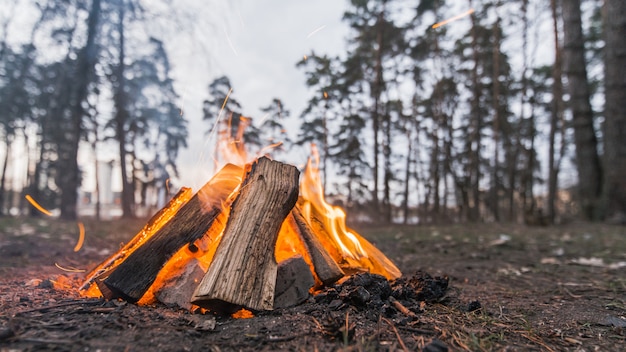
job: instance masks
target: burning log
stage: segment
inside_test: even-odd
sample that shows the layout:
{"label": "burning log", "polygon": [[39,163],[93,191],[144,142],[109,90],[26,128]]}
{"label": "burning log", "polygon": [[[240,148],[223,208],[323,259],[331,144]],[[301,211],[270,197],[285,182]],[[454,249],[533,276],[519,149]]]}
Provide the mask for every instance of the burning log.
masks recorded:
{"label": "burning log", "polygon": [[192,197],[192,192],[190,188],[183,187],[169,202],[165,207],[160,210],[154,215],[151,218],[138,234],[118,251],[97,266],[88,273],[83,283],[79,289],[80,291],[89,292],[90,288],[96,288],[93,284],[97,279],[106,277],[113,269],[127,258],[131,253],[142,245],[146,239],[153,235],[160,228],[160,224],[164,224],[172,218],[180,208],[183,205]]}
{"label": "burning log", "polygon": [[343,271],[324,247],[320,241],[312,231],[311,227],[307,223],[298,205],[296,205],[293,209],[288,219],[296,225],[295,227],[307,250],[310,255],[316,275],[324,285],[329,285],[334,283],[345,275]]}
{"label": "burning log", "polygon": [[278,234],[282,223],[294,206],[298,198],[299,172],[296,167],[262,157],[247,167],[247,173],[241,186],[240,192],[232,205],[230,215],[220,243],[206,274],[193,295],[192,303],[217,311],[225,311],[241,306],[254,310],[273,310],[277,269],[277,265],[274,255]]}
{"label": "burning log", "polygon": [[108,290],[99,285],[104,296],[108,299],[120,297],[131,302],[137,302],[148,289],[156,278],[158,273],[172,256],[176,252],[184,246],[192,243],[204,235],[217,217],[222,211],[230,196],[239,184],[241,173],[241,168],[229,163],[221,170],[177,212],[173,218],[164,225],[151,237],[108,274],[108,276],[101,281]]}

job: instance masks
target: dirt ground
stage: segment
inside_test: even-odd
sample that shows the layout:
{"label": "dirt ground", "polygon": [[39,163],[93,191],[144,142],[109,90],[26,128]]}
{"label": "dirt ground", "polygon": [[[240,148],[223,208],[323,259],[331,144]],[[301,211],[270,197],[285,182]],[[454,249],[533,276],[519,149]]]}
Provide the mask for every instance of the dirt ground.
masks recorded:
{"label": "dirt ground", "polygon": [[[1,218],[0,226],[0,351],[283,351],[529,351],[626,351],[626,227],[577,223],[556,227],[531,227],[498,224],[394,227],[356,226],[357,230],[396,263],[406,277],[432,278],[434,283],[448,282],[444,297],[403,297],[379,293],[374,286],[387,288],[387,283],[372,283],[370,278],[360,278],[350,287],[336,287],[296,307],[260,313],[249,320],[198,314],[161,305],[138,306],[124,302],[81,298],[70,290],[55,289],[51,281],[62,282],[65,277],[78,279],[85,274],[68,272],[55,267],[90,269],[130,239],[144,225],[142,220],[101,222],[85,221],[86,240],[79,252],[73,252],[78,236],[78,224],[46,219]],[[403,312],[393,303],[394,297],[410,311]]]}

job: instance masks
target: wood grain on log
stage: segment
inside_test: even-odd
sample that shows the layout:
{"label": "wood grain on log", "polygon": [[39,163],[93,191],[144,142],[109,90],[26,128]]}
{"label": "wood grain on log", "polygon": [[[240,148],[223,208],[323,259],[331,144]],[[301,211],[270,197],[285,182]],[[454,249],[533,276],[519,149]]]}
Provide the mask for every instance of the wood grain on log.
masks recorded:
{"label": "wood grain on log", "polygon": [[241,306],[254,310],[273,310],[277,265],[274,255],[274,250],[281,225],[297,201],[299,171],[295,167],[262,157],[252,164],[247,166],[248,171],[241,186],[240,192],[231,207],[231,212],[222,239],[206,274],[194,293],[192,303],[217,311],[226,311]]}
{"label": "wood grain on log", "polygon": [[228,199],[240,182],[242,174],[242,168],[229,164],[223,168],[174,215],[172,219],[162,227],[142,245],[131,254],[102,281],[109,289],[112,295],[108,299],[120,297],[130,302],[137,302],[148,289],[165,264],[179,249],[203,236],[227,203]]}
{"label": "wood grain on log", "polygon": [[316,274],[323,284],[328,286],[334,283],[345,275],[343,271],[331,256],[313,232],[304,217],[298,205],[296,205],[292,210],[290,217],[290,220],[296,224],[298,234],[305,245],[308,252],[311,258],[314,268]]}

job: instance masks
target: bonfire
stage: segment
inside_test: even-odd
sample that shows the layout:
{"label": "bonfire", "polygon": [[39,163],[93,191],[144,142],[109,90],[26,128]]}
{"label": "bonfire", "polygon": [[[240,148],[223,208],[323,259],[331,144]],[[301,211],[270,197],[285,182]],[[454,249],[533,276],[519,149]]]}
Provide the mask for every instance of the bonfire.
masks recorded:
{"label": "bonfire", "polygon": [[133,239],[90,272],[79,289],[83,296],[125,300],[141,304],[150,304],[158,301],[190,309],[202,308],[217,312],[232,312],[242,308],[254,311],[267,310],[299,304],[315,293],[358,273],[370,273],[392,280],[401,277],[401,271],[379,250],[356,232],[346,226],[346,214],[341,208],[326,203],[319,172],[319,156],[314,146],[301,178],[298,168],[263,156],[248,161],[239,131],[233,138],[230,133],[220,132],[220,149],[225,161],[217,173],[197,193],[184,187],[157,213]]}

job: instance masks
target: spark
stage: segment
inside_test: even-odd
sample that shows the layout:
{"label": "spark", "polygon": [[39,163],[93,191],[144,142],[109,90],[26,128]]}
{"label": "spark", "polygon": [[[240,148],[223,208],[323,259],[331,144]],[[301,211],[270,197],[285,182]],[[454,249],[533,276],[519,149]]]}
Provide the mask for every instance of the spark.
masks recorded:
{"label": "spark", "polygon": [[259,122],[259,125],[262,125],[265,121],[270,115],[271,114],[268,113],[264,114]]}
{"label": "spark", "polygon": [[225,98],[218,114],[218,116],[214,125],[210,133],[209,134],[209,138],[213,137],[212,136],[215,132],[220,121],[226,105],[233,90],[234,89],[230,88]]}
{"label": "spark", "polygon": [[74,252],[76,252],[80,250],[81,249],[84,242],[85,234],[85,230],[84,225],[82,222],[78,222],[77,224],[79,229],[79,237],[77,242],[74,248]]}
{"label": "spark", "polygon": [[165,185],[168,196],[170,192],[169,184],[170,182],[170,178],[167,178],[165,181]]}
{"label": "spark", "polygon": [[308,34],[306,38],[308,39],[317,33],[322,30],[327,26],[325,25],[323,25],[314,30],[310,33]]}
{"label": "spark", "polygon": [[433,25],[432,26],[433,29],[440,27],[449,23],[457,20],[467,16],[475,12],[475,11],[472,7],[471,9],[463,13],[453,17],[437,23]]}
{"label": "spark", "polygon": [[231,94],[233,90],[234,89],[230,88],[225,98],[218,114],[218,121],[219,121],[227,103]]}
{"label": "spark", "polygon": [[87,271],[84,269],[80,269],[72,267],[63,267],[59,265],[56,261],[54,265],[61,270],[68,272],[82,273]]}
{"label": "spark", "polygon": [[324,99],[328,99],[328,94],[325,90],[323,93],[323,95]]}
{"label": "spark", "polygon": [[233,44],[230,38],[226,29],[225,27],[223,31],[229,45],[233,52],[234,52],[235,56],[238,56],[238,53]]}
{"label": "spark", "polygon": [[52,216],[52,213],[44,208],[34,200],[31,196],[27,194],[25,197],[26,200],[33,206],[42,213],[49,216]]}
{"label": "spark", "polygon": [[239,9],[237,9],[237,12],[240,22],[242,28],[245,28],[245,24],[243,18]]}
{"label": "spark", "polygon": [[261,149],[258,153],[258,155],[263,155],[271,150],[275,149],[279,147],[283,144],[282,140],[281,142],[277,142],[273,144],[267,146]]}
{"label": "spark", "polygon": [[308,58],[307,55],[303,55],[303,59],[305,62]]}

